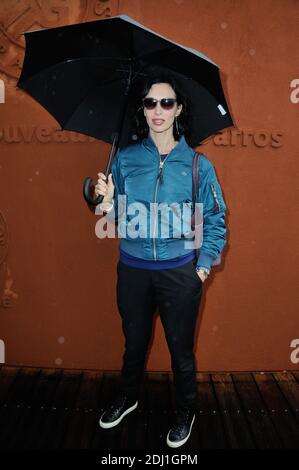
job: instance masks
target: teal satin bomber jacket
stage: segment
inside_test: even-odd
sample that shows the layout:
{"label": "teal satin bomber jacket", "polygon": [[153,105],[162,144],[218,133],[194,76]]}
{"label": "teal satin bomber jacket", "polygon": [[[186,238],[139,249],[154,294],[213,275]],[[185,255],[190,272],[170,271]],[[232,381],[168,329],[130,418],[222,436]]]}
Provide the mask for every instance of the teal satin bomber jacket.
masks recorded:
{"label": "teal satin bomber jacket", "polygon": [[[179,142],[167,156],[161,166],[159,151],[149,134],[145,139],[119,150],[113,159],[111,168],[113,181],[115,187],[114,198],[114,208],[106,214],[106,219],[115,223],[118,228],[118,235],[120,239],[120,248],[132,256],[148,260],[164,260],[176,258],[199,247],[197,265],[210,269],[213,263],[220,255],[226,243],[226,235],[225,212],[227,208],[224,201],[221,188],[216,176],[214,166],[205,155],[201,155],[199,169],[199,193],[197,197],[200,215],[196,223],[201,232],[200,245],[192,245],[193,235],[190,239],[190,218],[181,215],[191,214],[192,200],[192,165],[194,150],[187,143],[184,136],[181,136]],[[172,208],[170,216],[167,211],[167,207]]]}

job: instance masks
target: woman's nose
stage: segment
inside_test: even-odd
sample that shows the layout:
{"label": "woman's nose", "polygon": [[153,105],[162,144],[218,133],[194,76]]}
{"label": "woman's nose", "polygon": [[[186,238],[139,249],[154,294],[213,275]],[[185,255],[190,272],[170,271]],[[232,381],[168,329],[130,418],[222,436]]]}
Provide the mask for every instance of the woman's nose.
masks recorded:
{"label": "woman's nose", "polygon": [[160,103],[157,103],[156,107],[155,108],[155,114],[156,114],[160,115],[162,111],[162,109]]}

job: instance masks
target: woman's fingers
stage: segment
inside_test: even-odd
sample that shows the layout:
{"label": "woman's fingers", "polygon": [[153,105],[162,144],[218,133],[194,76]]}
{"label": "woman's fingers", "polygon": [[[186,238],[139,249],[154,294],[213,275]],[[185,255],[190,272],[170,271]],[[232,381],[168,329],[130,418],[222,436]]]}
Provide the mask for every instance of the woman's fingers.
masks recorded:
{"label": "woman's fingers", "polygon": [[98,173],[98,177],[97,183],[95,186],[95,192],[96,196],[102,195],[105,196],[110,195],[108,196],[113,197],[114,191],[114,185],[112,180],[112,176],[111,172],[108,176],[108,181],[106,184],[106,177],[102,172]]}
{"label": "woman's fingers", "polygon": [[97,196],[101,195],[105,196],[107,192],[108,188],[108,185],[105,183],[106,177],[103,173],[98,173],[98,178],[96,186],[95,184],[95,189],[94,191],[96,195]]}

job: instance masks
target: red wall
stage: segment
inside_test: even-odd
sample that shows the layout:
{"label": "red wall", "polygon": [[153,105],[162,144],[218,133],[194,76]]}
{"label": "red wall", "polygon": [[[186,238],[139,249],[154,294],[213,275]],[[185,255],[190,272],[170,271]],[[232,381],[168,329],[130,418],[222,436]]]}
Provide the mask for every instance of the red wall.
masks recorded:
{"label": "red wall", "polygon": [[[298,237],[299,194],[298,125],[299,110],[298,33],[299,3],[295,0],[124,0],[117,1],[75,0],[41,2],[41,9],[35,2],[2,0],[0,12],[0,77],[5,89],[5,102],[0,104],[0,340],[5,344],[5,364],[59,367],[120,369],[123,341],[115,295],[118,240],[98,239],[95,234],[96,217],[88,211],[82,197],[82,183],[85,177],[103,171],[110,146],[73,133],[54,131],[59,128],[52,117],[31,98],[15,87],[21,68],[24,52],[22,31],[125,14],[175,41],[203,52],[222,68],[225,90],[237,127],[209,140],[201,149],[215,165],[227,205],[228,240],[221,267],[213,268],[213,273],[205,284],[196,339],[197,368],[201,371],[299,369],[299,354],[295,348],[299,346],[298,293],[299,254]],[[148,364],[149,370],[169,370],[170,362],[161,324],[158,318]]]}

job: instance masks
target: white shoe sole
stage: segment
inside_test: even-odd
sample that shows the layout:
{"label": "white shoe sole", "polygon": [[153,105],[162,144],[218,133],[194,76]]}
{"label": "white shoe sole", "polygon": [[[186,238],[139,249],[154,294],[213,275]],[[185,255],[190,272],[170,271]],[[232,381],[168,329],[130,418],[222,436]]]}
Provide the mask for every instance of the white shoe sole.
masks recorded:
{"label": "white shoe sole", "polygon": [[191,434],[192,429],[195,418],[195,415],[194,415],[191,423],[189,432],[187,436],[182,440],[177,442],[173,442],[169,440],[169,435],[171,431],[169,431],[167,437],[166,441],[168,446],[172,448],[176,448],[181,446],[185,444],[188,440]]}
{"label": "white shoe sole", "polygon": [[104,429],[108,429],[114,427],[118,425],[126,415],[136,409],[138,405],[138,401],[136,401],[136,403],[125,411],[118,419],[110,423],[103,422],[102,419],[103,416],[105,412],[102,414],[100,419],[99,422],[100,427]]}

